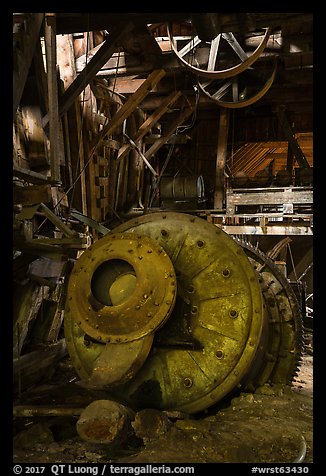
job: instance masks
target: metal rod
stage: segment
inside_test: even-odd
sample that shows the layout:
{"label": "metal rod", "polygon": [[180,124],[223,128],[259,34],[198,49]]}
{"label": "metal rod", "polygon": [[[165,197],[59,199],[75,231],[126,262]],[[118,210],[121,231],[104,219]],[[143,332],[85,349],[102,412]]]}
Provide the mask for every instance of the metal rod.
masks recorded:
{"label": "metal rod", "polygon": [[51,416],[79,416],[85,408],[78,407],[54,406],[22,405],[18,405],[13,407],[13,413],[14,417],[29,417],[42,416],[46,417]]}

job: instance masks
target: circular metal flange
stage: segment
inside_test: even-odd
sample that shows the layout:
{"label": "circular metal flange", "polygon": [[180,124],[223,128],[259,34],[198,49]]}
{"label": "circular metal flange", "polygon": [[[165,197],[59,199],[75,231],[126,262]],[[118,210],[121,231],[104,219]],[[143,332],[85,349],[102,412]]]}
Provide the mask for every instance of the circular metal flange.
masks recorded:
{"label": "circular metal flange", "polygon": [[[171,338],[167,345],[154,343],[147,359],[136,375],[123,385],[110,390],[112,397],[121,399],[132,407],[144,407],[149,406],[161,409],[175,409],[193,413],[206,409],[234,390],[251,368],[258,352],[265,325],[262,295],[256,274],[244,252],[226,233],[203,219],[184,214],[170,212],[149,214],[121,225],[114,231],[139,236],[148,236],[162,246],[174,265],[178,282],[178,300],[185,305],[176,306],[166,324],[155,333],[155,338],[163,335],[169,326],[168,336],[175,337],[176,345]],[[103,349],[103,345],[93,342],[86,350],[83,330],[69,319],[65,328],[68,347],[73,348],[73,362],[80,375],[92,372],[94,359]],[[174,314],[181,309],[185,311],[183,315]],[[180,345],[180,340],[186,340],[189,335],[189,340]],[[180,334],[183,339],[176,339]]]}
{"label": "circular metal flange", "polygon": [[100,342],[121,343],[133,341],[151,334],[167,320],[173,308],[176,297],[176,278],[173,266],[165,251],[151,238],[129,234],[109,233],[86,250],[76,262],[69,281],[67,296],[67,314],[72,317],[85,334]]}

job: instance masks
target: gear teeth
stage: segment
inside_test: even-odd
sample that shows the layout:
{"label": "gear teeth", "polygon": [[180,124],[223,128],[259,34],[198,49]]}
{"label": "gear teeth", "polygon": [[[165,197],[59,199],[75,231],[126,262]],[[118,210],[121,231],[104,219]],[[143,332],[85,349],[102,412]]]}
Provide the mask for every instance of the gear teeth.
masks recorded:
{"label": "gear teeth", "polygon": [[302,315],[298,300],[286,278],[272,260],[267,255],[247,241],[246,240],[237,238],[236,241],[247,253],[248,258],[253,255],[254,260],[258,261],[268,267],[282,285],[289,300],[292,310],[293,318],[290,322],[294,323],[292,327],[295,334],[294,341],[295,339],[295,357],[291,356],[293,360],[291,367],[289,368],[287,382],[291,383],[299,364],[301,363],[304,349],[304,335]]}

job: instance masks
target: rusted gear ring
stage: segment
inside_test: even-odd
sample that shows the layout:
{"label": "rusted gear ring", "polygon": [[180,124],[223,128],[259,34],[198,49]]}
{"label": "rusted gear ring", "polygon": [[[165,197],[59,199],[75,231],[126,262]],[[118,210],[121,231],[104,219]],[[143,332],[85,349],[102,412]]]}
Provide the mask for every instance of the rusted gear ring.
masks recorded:
{"label": "rusted gear ring", "polygon": [[109,233],[86,250],[76,262],[69,281],[67,297],[67,312],[74,320],[84,333],[92,338],[101,342],[121,343],[133,341],[152,333],[161,326],[168,318],[173,308],[176,297],[176,278],[173,266],[165,251],[151,238],[129,234]]}
{"label": "rusted gear ring", "polygon": [[273,368],[268,380],[273,383],[290,384],[295,376],[300,364],[303,348],[303,330],[302,315],[298,301],[294,292],[286,278],[272,260],[264,253],[246,241],[235,238],[233,239],[242,246],[254,268],[259,272],[261,283],[264,286],[262,291],[270,313],[269,324],[275,345],[276,339],[278,342],[278,350],[273,352],[269,352],[268,358],[272,361],[274,361]]}

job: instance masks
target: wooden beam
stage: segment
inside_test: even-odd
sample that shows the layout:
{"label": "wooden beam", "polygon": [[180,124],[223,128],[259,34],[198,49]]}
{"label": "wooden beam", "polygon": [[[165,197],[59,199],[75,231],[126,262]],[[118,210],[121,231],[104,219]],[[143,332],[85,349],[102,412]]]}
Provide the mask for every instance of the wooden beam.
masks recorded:
{"label": "wooden beam", "polygon": [[247,192],[232,192],[227,194],[227,198],[228,206],[234,207],[240,205],[268,205],[301,204],[313,204],[313,190],[297,190],[294,188],[284,187],[284,191],[274,191],[270,188],[263,192],[256,192],[256,191],[245,193]]}
{"label": "wooden beam", "polygon": [[234,235],[242,234],[247,235],[253,234],[256,235],[282,235],[286,236],[291,235],[298,235],[309,236],[313,235],[312,227],[310,225],[306,226],[293,225],[289,224],[282,225],[268,225],[264,226],[252,225],[215,225],[220,227],[224,231],[229,234]]}
{"label": "wooden beam", "polygon": [[60,405],[62,406],[32,405],[15,405],[13,409],[13,415],[15,418],[20,417],[32,418],[33,417],[52,417],[57,416],[79,416],[85,408],[81,407],[76,407],[68,406]]}
{"label": "wooden beam", "polygon": [[[125,36],[128,33],[132,30],[133,26],[132,22],[124,22],[117,25],[108,38],[83,70],[76,78],[72,84],[68,88],[60,101],[59,110],[60,115],[64,114],[74,102],[79,95],[96,75],[96,74],[112,55],[121,41]],[[43,126],[45,126],[50,118],[46,115],[43,120]]]}
{"label": "wooden beam", "polygon": [[49,370],[53,368],[57,362],[63,358],[67,353],[65,339],[62,339],[56,343],[43,348],[18,357],[13,360],[13,381],[14,389],[16,392],[24,389],[38,382],[45,377],[47,374],[50,375]]}
{"label": "wooden beam", "polygon": [[118,127],[122,125],[123,121],[137,108],[140,103],[149,93],[153,88],[161,79],[166,74],[164,70],[154,70],[148,77],[146,80],[137,90],[126,102],[117,112],[109,123],[98,135],[91,143],[91,149],[95,149],[96,146],[108,135],[112,134]]}
{"label": "wooden beam", "polygon": [[60,144],[59,129],[58,95],[58,88],[56,62],[56,37],[55,14],[46,14],[45,29],[46,63],[47,62],[48,93],[49,113],[50,158],[50,162],[51,176],[53,180],[60,181],[60,171],[59,148]]}
{"label": "wooden beam", "polygon": [[166,144],[177,128],[179,126],[191,115],[194,109],[194,106],[190,106],[182,111],[178,117],[173,121],[168,129],[161,138],[156,141],[146,152],[144,155],[148,161],[154,154],[156,154],[161,147]]}
{"label": "wooden beam", "polygon": [[312,246],[295,266],[295,270],[292,270],[288,277],[290,280],[294,280],[298,279],[311,263],[313,263],[313,249]]}
{"label": "wooden beam", "polygon": [[19,187],[14,187],[13,192],[13,203],[20,203],[23,205],[31,205],[43,202],[46,203],[50,203],[52,199],[51,189],[51,185],[47,184],[42,185],[37,185],[24,187],[18,186]]}
{"label": "wooden beam", "polygon": [[24,35],[24,40],[22,43],[22,50],[16,47],[14,51],[15,59],[14,57],[13,80],[13,117],[15,117],[16,112],[21,100],[29,70],[31,65],[36,44],[39,39],[41,26],[43,21],[44,13],[35,13],[26,20],[26,31]]}
{"label": "wooden beam", "polygon": [[289,142],[289,147],[292,151],[300,167],[309,168],[310,166],[304,154],[295,137],[294,133],[290,124],[289,123],[284,111],[284,107],[280,106],[276,111],[277,113],[278,119],[286,137]]}
{"label": "wooden beam", "polygon": [[41,203],[40,206],[45,216],[58,228],[63,232],[65,236],[70,237],[75,237],[79,234],[70,228],[56,215],[43,203]]}
{"label": "wooden beam", "polygon": [[87,198],[85,166],[85,155],[83,141],[82,121],[81,112],[81,107],[78,99],[76,99],[73,107],[70,108],[67,114],[68,121],[70,149],[71,155],[72,171],[73,187],[71,191],[70,199],[72,207],[80,210],[83,214],[87,215]]}
{"label": "wooden beam", "polygon": [[54,180],[50,177],[47,177],[46,175],[26,169],[19,167],[14,166],[13,169],[13,174],[14,176],[26,181],[27,182],[37,184],[45,183],[49,183],[53,185],[58,185],[59,183],[58,181]]}
{"label": "wooden beam", "polygon": [[224,206],[224,173],[227,154],[228,131],[229,127],[229,110],[225,109],[221,109],[220,115],[218,137],[217,149],[216,166],[215,183],[214,200],[214,209],[222,209]]}
{"label": "wooden beam", "polygon": [[[150,129],[164,114],[168,109],[169,105],[176,101],[176,99],[180,97],[181,93],[182,92],[178,91],[172,93],[164,100],[159,108],[155,110],[153,114],[147,118],[144,122],[140,127],[136,135],[133,139],[135,143],[143,138]],[[130,144],[124,144],[120,149],[118,155],[118,159],[122,159],[129,152],[131,147]]]}

